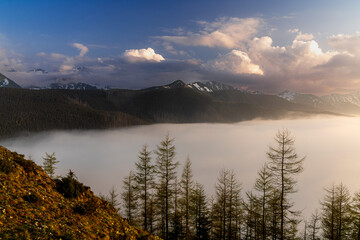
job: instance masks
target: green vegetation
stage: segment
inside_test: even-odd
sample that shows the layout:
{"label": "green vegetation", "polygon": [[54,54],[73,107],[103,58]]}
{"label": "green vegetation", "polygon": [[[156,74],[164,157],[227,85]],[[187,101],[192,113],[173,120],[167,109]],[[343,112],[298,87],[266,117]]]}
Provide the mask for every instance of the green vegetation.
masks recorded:
{"label": "green vegetation", "polygon": [[78,181],[74,173],[70,169],[69,172],[66,177],[63,177],[59,179],[55,179],[56,186],[56,190],[60,193],[66,198],[75,198],[79,196],[87,190],[90,188],[83,185],[83,184]]}
{"label": "green vegetation", "polygon": [[48,175],[52,178],[54,178],[55,171],[56,167],[54,166],[60,161],[56,160],[55,153],[49,154],[46,151],[46,155],[47,156],[43,157],[43,168]]}

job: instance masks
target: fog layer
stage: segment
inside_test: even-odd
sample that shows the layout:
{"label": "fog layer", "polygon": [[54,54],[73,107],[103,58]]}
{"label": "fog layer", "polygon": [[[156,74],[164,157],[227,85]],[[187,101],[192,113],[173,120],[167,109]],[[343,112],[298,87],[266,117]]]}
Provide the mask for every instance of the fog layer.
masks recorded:
{"label": "fog layer", "polygon": [[[170,136],[175,138],[176,152],[176,160],[183,164],[188,154],[193,162],[193,170],[195,180],[205,185],[208,194],[213,194],[218,173],[221,168],[233,169],[243,184],[243,192],[251,189],[257,176],[257,172],[267,159],[265,154],[269,146],[274,143],[273,139],[278,129],[288,128],[296,139],[297,152],[300,157],[305,156],[304,171],[298,178],[298,193],[294,194],[293,198],[296,203],[296,208],[303,210],[307,216],[317,207],[324,194],[323,188],[335,183],[342,182],[350,188],[352,192],[360,189],[359,173],[360,169],[360,118],[322,118],[298,120],[258,121],[243,122],[235,124],[164,124],[100,131],[47,132],[25,137],[2,140],[0,144],[12,150],[27,156],[31,154],[36,164],[42,164],[42,157],[46,152],[50,153],[55,152],[57,158],[60,162],[56,171],[57,175],[64,175],[71,168],[76,174],[80,181],[91,187],[95,193],[107,193],[113,185],[120,191],[122,184],[122,179],[134,166],[139,151],[143,144],[147,144],[152,151],[169,131]],[[178,170],[180,176],[182,169],[181,164]]]}

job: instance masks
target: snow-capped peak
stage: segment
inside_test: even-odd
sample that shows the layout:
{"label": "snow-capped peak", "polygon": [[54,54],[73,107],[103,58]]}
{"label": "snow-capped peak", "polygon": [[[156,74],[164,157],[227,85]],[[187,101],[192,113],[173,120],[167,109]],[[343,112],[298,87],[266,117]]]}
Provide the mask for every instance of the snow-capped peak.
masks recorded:
{"label": "snow-capped peak", "polygon": [[6,78],[2,81],[1,86],[5,86],[9,85],[9,80]]}
{"label": "snow-capped peak", "polygon": [[277,95],[280,97],[289,101],[294,101],[295,96],[299,94],[298,93],[290,91],[291,90],[286,90]]}

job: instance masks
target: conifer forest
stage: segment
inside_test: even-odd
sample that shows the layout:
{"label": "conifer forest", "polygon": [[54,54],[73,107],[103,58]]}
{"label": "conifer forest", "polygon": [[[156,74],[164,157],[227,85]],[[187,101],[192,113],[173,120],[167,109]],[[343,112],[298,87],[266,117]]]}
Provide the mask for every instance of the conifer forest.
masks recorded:
{"label": "conifer forest", "polygon": [[295,138],[288,129],[283,129],[278,131],[266,154],[267,160],[254,176],[254,184],[252,189],[244,191],[240,179],[233,170],[223,168],[219,171],[213,195],[206,194],[203,184],[195,181],[192,170],[192,161],[189,155],[182,164],[176,159],[176,152],[175,139],[167,135],[157,146],[155,150],[150,150],[146,144],[139,150],[138,159],[133,168],[123,180],[120,194],[113,187],[107,196],[101,195],[117,209],[120,214],[134,224],[165,239],[252,239],[257,240],[274,239],[360,239],[360,191],[351,196],[348,189],[343,183],[324,186],[323,198],[319,200],[319,206],[307,219],[303,217],[301,209],[296,209],[291,199],[292,195],[297,191],[297,176],[303,172],[303,164],[307,157],[297,155]]}

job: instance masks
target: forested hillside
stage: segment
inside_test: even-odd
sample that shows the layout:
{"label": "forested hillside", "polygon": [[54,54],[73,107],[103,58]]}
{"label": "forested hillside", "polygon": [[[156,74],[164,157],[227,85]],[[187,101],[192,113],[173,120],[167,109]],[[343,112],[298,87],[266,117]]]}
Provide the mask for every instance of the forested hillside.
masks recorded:
{"label": "forested hillside", "polygon": [[67,94],[71,91],[51,90],[42,90],[12,89],[9,88],[0,90],[1,99],[0,104],[0,137],[10,136],[17,133],[24,133],[49,130],[62,129],[101,129],[141,124],[145,122],[131,115],[118,111],[114,111],[106,104],[112,105],[106,102],[105,94],[102,90],[94,92],[90,91],[86,91],[87,96],[86,101],[80,99],[75,95]]}
{"label": "forested hillside", "polygon": [[0,101],[0,137],[11,136],[15,134],[49,130],[74,129],[102,129],[153,123],[187,123],[210,122],[235,122],[257,118],[270,119],[299,116],[307,116],[315,114],[323,114],[324,112],[290,102],[273,95],[257,95],[234,90],[225,90],[211,93],[203,92],[184,87],[170,89],[126,90],[43,90],[37,90],[6,88],[0,88],[0,94],[2,101]]}

